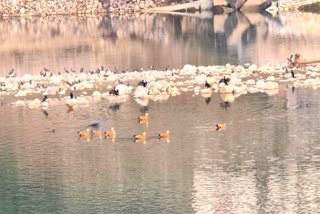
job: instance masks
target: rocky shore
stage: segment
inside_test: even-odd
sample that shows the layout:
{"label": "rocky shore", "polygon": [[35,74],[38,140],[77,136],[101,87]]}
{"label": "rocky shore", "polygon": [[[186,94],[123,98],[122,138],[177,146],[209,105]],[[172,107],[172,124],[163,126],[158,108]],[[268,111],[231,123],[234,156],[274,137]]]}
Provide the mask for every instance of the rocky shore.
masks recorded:
{"label": "rocky shore", "polygon": [[[119,15],[130,14],[141,12],[146,9],[158,7],[192,2],[191,0],[115,0],[20,0],[14,1],[8,0],[0,1],[0,17],[17,16],[28,16],[35,15],[39,16],[64,15],[96,15],[108,13],[121,14]],[[298,11],[298,7],[303,11],[303,5],[310,5],[307,9],[312,11],[316,11],[317,5],[312,3],[320,2],[317,0],[304,0],[300,1],[290,0],[279,0],[279,7],[280,11]]]}
{"label": "rocky shore", "polygon": [[[288,70],[279,66],[266,65],[258,68],[255,64],[234,65],[227,64],[224,66],[201,66],[197,67],[190,65],[186,65],[181,69],[166,70],[162,71],[154,70],[144,70],[121,73],[117,73],[108,69],[102,67],[94,71],[86,72],[82,70],[78,71],[73,70],[66,72],[53,73],[48,70],[44,70],[38,75],[25,74],[19,78],[12,70],[6,77],[0,77],[0,96],[1,106],[10,103],[15,106],[27,106],[32,107],[41,106],[41,100],[44,96],[48,96],[48,102],[55,103],[68,102],[70,91],[78,97],[77,104],[90,105],[90,101],[100,99],[105,99],[111,103],[125,102],[129,97],[133,97],[139,104],[146,105],[149,100],[158,101],[167,99],[171,96],[177,96],[186,92],[190,92],[208,98],[214,93],[219,93],[225,102],[232,102],[238,97],[244,94],[251,93],[265,93],[271,96],[278,93],[281,84],[289,85],[292,89],[299,87],[312,87],[316,88],[320,86],[320,75],[319,73],[320,65],[309,65],[305,68],[297,70]],[[138,84],[141,80],[145,84]]]}

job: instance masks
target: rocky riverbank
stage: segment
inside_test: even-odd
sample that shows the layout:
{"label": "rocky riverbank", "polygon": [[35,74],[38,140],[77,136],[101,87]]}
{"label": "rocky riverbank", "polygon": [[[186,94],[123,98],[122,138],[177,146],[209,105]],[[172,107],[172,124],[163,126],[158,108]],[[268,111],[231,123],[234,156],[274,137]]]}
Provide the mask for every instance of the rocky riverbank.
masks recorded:
{"label": "rocky riverbank", "polygon": [[[8,0],[0,1],[0,17],[15,16],[28,16],[33,15],[48,16],[60,14],[67,15],[96,15],[108,13],[121,14],[119,15],[141,12],[146,9],[190,2],[191,0],[115,0],[20,0],[14,1]],[[318,0],[304,0],[300,1],[292,0],[279,0],[279,5],[280,11],[298,11],[298,8],[305,8],[309,11],[318,11],[319,4],[311,4],[320,1]],[[310,5],[307,7],[300,7],[304,5]]]}
{"label": "rocky riverbank", "polygon": [[[124,102],[131,96],[140,104],[144,105],[149,100],[157,101],[167,99],[171,96],[177,96],[185,92],[192,92],[196,95],[200,95],[207,98],[214,93],[220,93],[225,102],[232,102],[238,97],[244,94],[251,93],[265,93],[271,96],[279,92],[280,85],[284,83],[292,88],[303,87],[320,87],[320,82],[319,65],[310,65],[302,70],[288,70],[278,66],[267,65],[260,67],[253,64],[235,65],[228,64],[224,66],[201,66],[197,67],[190,65],[186,65],[181,69],[166,70],[162,71],[154,70],[137,71],[122,73],[118,73],[102,67],[93,72],[75,71],[53,73],[48,70],[43,71],[38,75],[32,75],[28,74],[18,77],[13,71],[4,77],[0,77],[0,97],[1,105],[5,105],[10,103],[16,106],[28,106],[32,107],[41,106],[41,100],[43,96],[47,96],[49,101],[53,103],[57,101],[65,100],[65,103],[69,98],[68,94],[72,91],[75,96],[79,97],[78,101],[85,105],[90,105],[90,100],[95,99],[105,99],[111,103]],[[139,81],[144,81],[144,84],[138,84]]]}

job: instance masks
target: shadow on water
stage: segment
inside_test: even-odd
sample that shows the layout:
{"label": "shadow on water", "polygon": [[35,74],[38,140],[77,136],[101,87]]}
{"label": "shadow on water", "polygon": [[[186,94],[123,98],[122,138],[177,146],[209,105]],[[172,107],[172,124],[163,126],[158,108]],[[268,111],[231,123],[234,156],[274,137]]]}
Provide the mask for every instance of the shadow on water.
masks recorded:
{"label": "shadow on water", "polygon": [[[116,67],[120,70],[131,70],[139,68],[149,68],[153,65],[156,69],[175,68],[182,68],[185,64],[204,65],[217,65],[229,63],[234,64],[249,62],[259,64],[274,63],[285,63],[288,55],[297,50],[305,55],[318,53],[319,47],[318,40],[320,34],[319,30],[310,31],[304,25],[299,25],[304,19],[313,20],[308,23],[316,29],[320,28],[316,21],[320,15],[304,15],[298,21],[296,16],[285,15],[278,17],[273,17],[266,13],[247,13],[236,12],[229,14],[214,15],[210,14],[181,14],[177,15],[167,14],[145,14],[138,17],[78,17],[68,16],[46,17],[35,17],[4,19],[0,21],[0,50],[1,76],[5,76],[13,67],[19,75],[26,73],[37,74],[45,67],[54,72],[61,72],[64,68],[78,70],[83,67],[94,70],[102,65],[109,66],[112,71]],[[305,46],[304,37],[308,37],[309,46]],[[295,47],[290,47],[293,42]]]}

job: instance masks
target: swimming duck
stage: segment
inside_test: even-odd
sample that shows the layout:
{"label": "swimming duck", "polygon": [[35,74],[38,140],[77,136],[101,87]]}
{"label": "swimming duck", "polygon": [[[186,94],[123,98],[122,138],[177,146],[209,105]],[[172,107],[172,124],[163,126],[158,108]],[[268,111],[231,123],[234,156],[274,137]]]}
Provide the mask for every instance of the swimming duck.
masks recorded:
{"label": "swimming duck", "polygon": [[169,136],[169,131],[167,130],[166,132],[162,133],[161,133],[158,135],[160,140],[165,140],[169,141],[170,134]]}
{"label": "swimming duck", "polygon": [[145,144],[146,140],[146,132],[144,132],[140,135],[135,135],[133,136],[135,141],[137,142],[140,141],[141,142],[142,140]]}
{"label": "swimming duck", "polygon": [[110,131],[104,132],[106,138],[112,138],[110,139],[114,140],[116,136],[116,132],[113,127],[112,127]]}
{"label": "swimming duck", "polygon": [[139,120],[140,123],[144,123],[148,122],[148,113],[145,113],[145,115],[139,116],[138,120]]}
{"label": "swimming duck", "polygon": [[100,138],[101,140],[102,138],[102,128],[104,124],[104,122],[99,120],[98,121],[88,126],[89,127],[91,127],[92,128],[91,133],[95,136]]}
{"label": "swimming duck", "polygon": [[80,138],[89,138],[90,136],[90,129],[85,129],[87,130],[80,131],[76,133],[78,134]]}
{"label": "swimming duck", "polygon": [[216,125],[216,130],[225,129],[226,127],[226,123],[221,123]]}

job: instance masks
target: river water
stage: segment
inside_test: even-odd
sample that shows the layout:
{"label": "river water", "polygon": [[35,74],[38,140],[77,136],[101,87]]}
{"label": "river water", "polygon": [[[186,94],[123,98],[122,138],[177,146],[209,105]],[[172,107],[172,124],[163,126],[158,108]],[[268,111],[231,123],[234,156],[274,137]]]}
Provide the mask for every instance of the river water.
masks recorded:
{"label": "river water", "polygon": [[[0,105],[0,213],[7,213],[316,213],[320,208],[320,124],[320,110],[319,88],[298,88],[294,90],[283,82],[277,95],[270,96],[265,93],[243,94],[228,106],[218,94],[213,94],[210,99],[188,92],[164,101],[149,101],[148,106],[142,106],[131,97],[126,102],[115,104],[103,99],[92,101],[89,106],[80,107],[70,112],[62,101],[56,100],[50,101],[48,109],[13,106],[5,102]],[[73,17],[18,19],[1,20],[0,24],[1,34],[0,58],[2,76],[13,67],[20,74],[27,73],[36,74],[45,67],[55,72],[66,69],[95,69],[102,65],[125,70],[154,66],[158,69],[167,67],[180,68],[185,64],[206,65],[231,63],[284,64],[288,55],[295,51],[309,57],[319,56],[319,16],[308,14],[287,14],[276,18],[259,14],[239,14],[201,17],[162,15],[147,15],[134,18],[112,18],[108,17],[80,19]],[[114,126],[118,134],[115,140],[94,138],[89,141],[78,138],[77,132],[97,120],[104,120],[104,131]],[[147,143],[134,142],[132,136],[146,131]],[[170,142],[157,140],[157,134],[170,129]],[[148,124],[139,124],[136,118],[146,112],[150,113]],[[216,131],[215,125],[224,122],[228,125],[225,130]]]}

